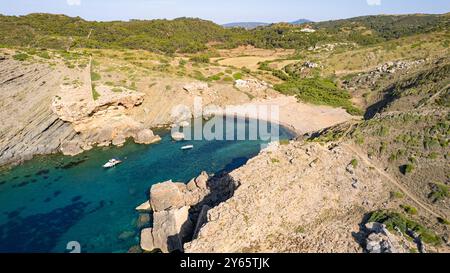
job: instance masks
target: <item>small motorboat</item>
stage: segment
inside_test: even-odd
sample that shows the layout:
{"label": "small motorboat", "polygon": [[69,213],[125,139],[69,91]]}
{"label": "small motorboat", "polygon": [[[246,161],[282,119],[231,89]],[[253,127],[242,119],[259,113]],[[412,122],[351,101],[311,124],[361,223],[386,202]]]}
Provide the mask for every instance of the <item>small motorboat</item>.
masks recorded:
{"label": "small motorboat", "polygon": [[104,163],[103,168],[111,168],[121,163],[122,163],[122,161],[118,159],[114,159],[116,158],[109,160],[105,165]]}
{"label": "small motorboat", "polygon": [[185,146],[184,146],[180,149],[183,150],[189,150],[194,148],[194,145],[187,145]]}

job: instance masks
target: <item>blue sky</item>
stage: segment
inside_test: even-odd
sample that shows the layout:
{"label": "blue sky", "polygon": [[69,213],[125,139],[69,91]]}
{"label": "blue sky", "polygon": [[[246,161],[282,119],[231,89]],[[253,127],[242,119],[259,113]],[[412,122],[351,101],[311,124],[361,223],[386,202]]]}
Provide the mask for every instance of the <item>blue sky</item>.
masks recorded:
{"label": "blue sky", "polygon": [[317,21],[352,17],[361,15],[380,14],[429,13],[443,13],[450,12],[450,0],[38,0],[0,0],[0,13],[7,15],[22,15],[37,12],[55,13],[81,17],[90,20],[106,21],[115,20],[144,19],[166,18],[171,19],[179,17],[197,17],[214,21],[218,23],[242,21],[276,22],[285,21],[291,21],[301,18],[305,18]]}

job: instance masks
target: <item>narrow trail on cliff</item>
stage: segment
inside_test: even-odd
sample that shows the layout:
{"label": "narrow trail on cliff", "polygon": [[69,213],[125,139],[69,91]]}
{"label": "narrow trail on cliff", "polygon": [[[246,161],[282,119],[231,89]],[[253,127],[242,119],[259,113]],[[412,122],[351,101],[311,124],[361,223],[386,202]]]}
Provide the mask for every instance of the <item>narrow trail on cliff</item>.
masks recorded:
{"label": "narrow trail on cliff", "polygon": [[388,182],[393,185],[399,189],[409,198],[414,202],[420,207],[432,215],[436,217],[440,217],[446,219],[444,216],[434,211],[426,204],[421,201],[413,194],[409,192],[407,188],[402,185],[396,179],[392,177],[382,169],[377,166],[373,163],[363,154],[359,151],[353,147],[351,145],[342,143],[341,145],[347,148],[354,153],[360,157],[364,162],[366,164],[370,167],[374,168],[380,175],[387,179]]}

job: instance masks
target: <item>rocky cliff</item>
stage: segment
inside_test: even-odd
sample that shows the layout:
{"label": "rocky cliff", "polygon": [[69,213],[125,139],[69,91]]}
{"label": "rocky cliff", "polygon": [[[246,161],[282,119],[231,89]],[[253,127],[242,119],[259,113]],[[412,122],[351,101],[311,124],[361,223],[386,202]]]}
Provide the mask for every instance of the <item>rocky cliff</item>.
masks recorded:
{"label": "rocky cliff", "polygon": [[[0,127],[0,165],[15,164],[31,159],[35,155],[48,154],[62,152],[67,155],[74,155],[90,149],[94,146],[120,145],[124,144],[127,138],[133,138],[136,143],[145,144],[150,144],[160,140],[150,129],[127,114],[126,111],[142,104],[145,94],[125,89],[120,92],[114,92],[111,87],[103,86],[93,87],[91,80],[90,66],[69,68],[61,63],[59,59],[55,59],[53,63],[40,60],[27,62],[19,61],[3,56],[0,60],[0,116],[2,120]],[[99,97],[96,99],[94,93]]]}
{"label": "rocky cliff", "polygon": [[0,60],[0,116],[2,120],[0,124],[0,165],[11,163],[20,162],[29,159],[36,154],[47,154],[57,152],[64,141],[72,139],[76,136],[76,133],[70,124],[60,119],[50,108],[50,103],[62,83],[62,73],[47,65],[38,63],[32,64],[25,66],[20,62],[5,58],[6,59]]}

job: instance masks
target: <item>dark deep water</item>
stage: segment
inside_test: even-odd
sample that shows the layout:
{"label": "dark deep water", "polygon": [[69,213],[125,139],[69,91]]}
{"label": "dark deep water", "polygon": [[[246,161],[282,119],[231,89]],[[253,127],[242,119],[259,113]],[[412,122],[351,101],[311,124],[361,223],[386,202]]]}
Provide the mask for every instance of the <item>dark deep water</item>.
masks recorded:
{"label": "dark deep water", "polygon": [[[210,173],[217,173],[224,170],[232,170],[245,164],[248,159],[258,154],[264,141],[187,141],[176,143],[171,141],[169,133],[165,133],[160,144],[152,145],[139,145],[129,142],[123,147],[96,148],[75,157],[66,157],[61,155],[41,156],[9,170],[0,172],[0,252],[66,252],[67,243],[74,240],[80,243],[82,252],[95,253],[127,252],[129,248],[139,244],[138,214],[134,209],[148,198],[148,191],[152,184],[168,180],[187,182],[204,170]],[[123,163],[112,169],[106,170],[100,167],[113,156],[122,159]],[[280,128],[280,138],[285,139],[293,135],[287,130]],[[180,147],[193,143],[195,149],[183,152]]]}

